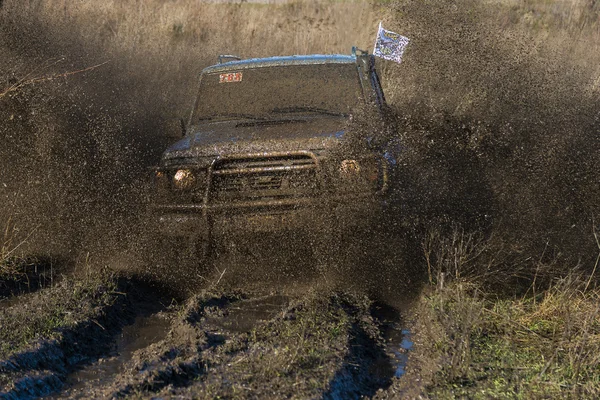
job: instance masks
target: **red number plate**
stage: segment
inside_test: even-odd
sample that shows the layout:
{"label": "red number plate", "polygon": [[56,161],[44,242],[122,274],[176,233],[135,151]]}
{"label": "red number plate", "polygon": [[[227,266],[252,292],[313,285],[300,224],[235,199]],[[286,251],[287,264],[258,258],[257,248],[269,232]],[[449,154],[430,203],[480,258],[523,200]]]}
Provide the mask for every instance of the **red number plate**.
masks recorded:
{"label": "red number plate", "polygon": [[222,83],[241,82],[243,77],[242,72],[237,72],[235,73],[228,73],[220,74],[220,78],[219,82]]}

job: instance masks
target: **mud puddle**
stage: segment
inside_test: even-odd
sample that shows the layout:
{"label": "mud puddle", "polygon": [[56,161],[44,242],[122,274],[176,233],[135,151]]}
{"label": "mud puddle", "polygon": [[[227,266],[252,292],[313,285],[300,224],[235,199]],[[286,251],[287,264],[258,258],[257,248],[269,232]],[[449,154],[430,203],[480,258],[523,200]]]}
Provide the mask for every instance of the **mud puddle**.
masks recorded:
{"label": "mud puddle", "polygon": [[67,377],[62,393],[49,397],[53,399],[70,398],[87,398],[86,389],[105,386],[114,380],[117,375],[122,372],[124,367],[132,358],[136,351],[147,347],[166,338],[171,326],[170,320],[162,312],[148,316],[138,316],[132,324],[124,327],[121,333],[117,338],[113,350],[105,357],[92,364],[74,372]]}
{"label": "mud puddle", "polygon": [[373,315],[381,325],[381,333],[384,340],[384,348],[387,358],[383,359],[376,363],[376,367],[374,372],[379,374],[383,377],[392,375],[397,378],[403,376],[408,362],[409,353],[413,346],[410,330],[404,328],[399,310],[387,304],[375,304]]}
{"label": "mud puddle", "polygon": [[409,353],[413,346],[413,342],[411,340],[411,334],[409,330],[396,327],[390,335],[386,338],[386,352],[390,355],[392,364],[394,368],[394,376],[398,378],[404,375],[406,366],[408,362]]}
{"label": "mud puddle", "polygon": [[251,331],[257,324],[274,318],[278,313],[283,311],[288,305],[290,300],[287,296],[279,295],[271,295],[269,296],[253,299],[244,300],[232,303],[223,309],[223,315],[219,316],[210,315],[205,318],[205,322],[211,325],[230,332],[237,332],[239,333]]}

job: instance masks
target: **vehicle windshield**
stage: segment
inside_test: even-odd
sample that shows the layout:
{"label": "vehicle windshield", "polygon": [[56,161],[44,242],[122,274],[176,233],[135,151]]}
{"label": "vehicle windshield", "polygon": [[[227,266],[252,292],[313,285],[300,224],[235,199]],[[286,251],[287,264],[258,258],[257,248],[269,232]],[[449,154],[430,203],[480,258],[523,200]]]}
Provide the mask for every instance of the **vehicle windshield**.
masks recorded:
{"label": "vehicle windshield", "polygon": [[222,118],[226,119],[245,118],[255,119],[272,118],[298,113],[318,113],[340,115],[348,114],[357,104],[362,95],[360,82],[356,64],[352,63],[340,64],[298,65],[263,67],[217,72],[203,75],[200,83],[198,104],[193,117],[193,121]]}

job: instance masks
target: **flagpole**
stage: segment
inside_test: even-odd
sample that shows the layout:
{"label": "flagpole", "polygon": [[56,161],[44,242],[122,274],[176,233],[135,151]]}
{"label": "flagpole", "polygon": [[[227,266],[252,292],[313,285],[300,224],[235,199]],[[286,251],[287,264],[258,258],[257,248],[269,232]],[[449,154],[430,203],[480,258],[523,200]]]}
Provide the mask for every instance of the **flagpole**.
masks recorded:
{"label": "flagpole", "polygon": [[[382,21],[380,21],[380,22],[376,38],[379,38],[382,28]],[[376,39],[374,47],[373,54],[377,53],[376,52],[377,46],[377,39]]]}

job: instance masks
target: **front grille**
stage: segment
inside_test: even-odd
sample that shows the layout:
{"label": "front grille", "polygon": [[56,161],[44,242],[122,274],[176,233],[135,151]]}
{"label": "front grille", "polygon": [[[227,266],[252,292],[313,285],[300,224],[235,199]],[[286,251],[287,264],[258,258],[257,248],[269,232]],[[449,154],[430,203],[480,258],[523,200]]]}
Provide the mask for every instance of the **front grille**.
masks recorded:
{"label": "front grille", "polygon": [[273,190],[280,189],[285,178],[283,175],[271,174],[260,175],[240,176],[233,176],[223,177],[216,180],[216,187],[221,191],[231,192],[251,190],[253,191],[258,190]]}
{"label": "front grille", "polygon": [[269,198],[304,197],[313,195],[318,186],[317,175],[318,164],[315,158],[308,154],[291,154],[266,156],[264,155],[230,158],[219,160],[214,164],[211,186],[211,198],[218,201],[253,200]]}
{"label": "front grille", "polygon": [[316,168],[316,162],[314,158],[309,155],[303,154],[293,154],[291,155],[282,155],[268,156],[260,155],[251,157],[237,158],[227,158],[222,160],[218,160],[214,169],[214,173],[221,175],[245,173],[275,172],[288,171],[296,171]]}

